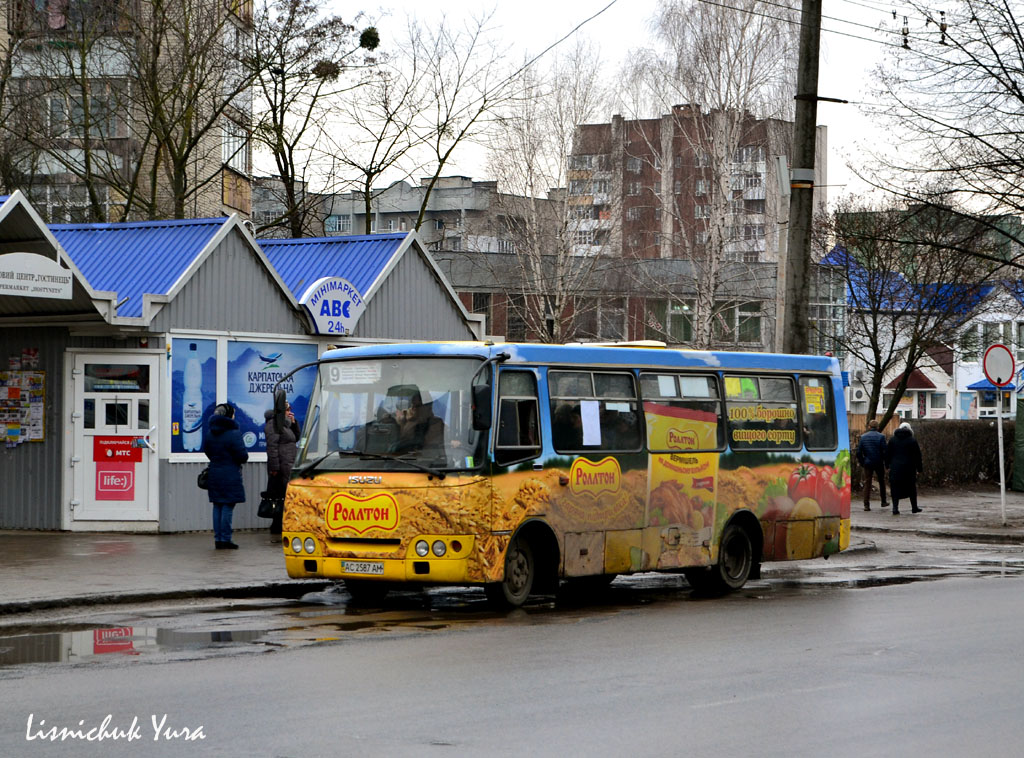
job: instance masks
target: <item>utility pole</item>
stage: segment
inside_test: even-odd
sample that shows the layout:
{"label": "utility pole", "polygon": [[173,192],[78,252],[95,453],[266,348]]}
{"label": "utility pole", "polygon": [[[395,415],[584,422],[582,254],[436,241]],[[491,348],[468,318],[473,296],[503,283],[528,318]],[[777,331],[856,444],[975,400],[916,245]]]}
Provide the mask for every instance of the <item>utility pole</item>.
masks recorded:
{"label": "utility pole", "polygon": [[821,0],[802,0],[794,134],[792,150],[793,166],[790,176],[790,217],[784,277],[780,277],[784,287],[783,336],[783,351],[790,353],[807,353],[809,346],[808,302],[810,289],[810,258],[814,192],[818,69],[821,10]]}

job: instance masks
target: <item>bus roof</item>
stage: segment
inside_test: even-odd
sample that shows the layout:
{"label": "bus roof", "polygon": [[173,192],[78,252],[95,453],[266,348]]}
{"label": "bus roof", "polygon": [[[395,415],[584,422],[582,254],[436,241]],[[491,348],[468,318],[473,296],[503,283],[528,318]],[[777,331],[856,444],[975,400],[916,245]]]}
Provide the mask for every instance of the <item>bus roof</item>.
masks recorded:
{"label": "bus roof", "polygon": [[830,356],[798,355],[769,353],[683,350],[627,345],[558,344],[467,342],[417,342],[413,343],[396,343],[332,349],[323,353],[322,360],[393,356],[459,356],[488,358],[503,352],[510,356],[504,364],[578,365],[629,368],[701,368],[715,370],[781,370],[829,373],[837,377],[841,375],[837,359]]}

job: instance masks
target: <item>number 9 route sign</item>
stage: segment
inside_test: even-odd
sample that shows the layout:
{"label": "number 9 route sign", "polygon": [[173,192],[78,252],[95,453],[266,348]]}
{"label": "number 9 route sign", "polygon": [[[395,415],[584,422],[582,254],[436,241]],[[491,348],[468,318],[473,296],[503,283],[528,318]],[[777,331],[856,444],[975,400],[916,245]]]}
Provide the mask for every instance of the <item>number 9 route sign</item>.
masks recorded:
{"label": "number 9 route sign", "polygon": [[1001,387],[1010,383],[1014,375],[1014,358],[1009,348],[1001,344],[994,344],[986,350],[983,360],[983,371],[986,378],[996,387]]}

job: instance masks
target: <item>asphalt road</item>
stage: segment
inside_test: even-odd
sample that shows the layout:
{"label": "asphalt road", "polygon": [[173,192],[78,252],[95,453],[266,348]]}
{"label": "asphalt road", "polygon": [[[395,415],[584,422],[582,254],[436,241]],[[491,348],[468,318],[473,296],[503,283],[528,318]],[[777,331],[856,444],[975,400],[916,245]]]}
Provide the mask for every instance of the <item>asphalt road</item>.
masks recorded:
{"label": "asphalt road", "polygon": [[[355,613],[333,606],[292,608],[293,622],[274,645],[225,640],[232,654],[211,654],[211,644],[177,646],[171,656],[113,656],[75,664],[21,665],[0,669],[0,755],[137,756],[388,756],[571,755],[944,756],[1016,754],[1024,737],[1019,698],[1024,662],[1018,651],[1024,612],[1021,577],[1011,573],[855,589],[841,584],[759,583],[731,597],[701,601],[669,586],[628,593],[624,601],[572,607],[543,605],[500,617],[454,599],[451,609],[421,608],[410,599],[383,612]],[[66,727],[87,734],[110,714],[108,727],[130,731],[135,719],[138,739],[49,739],[47,729]],[[195,608],[242,627],[279,614],[282,609],[242,606],[234,610]],[[153,729],[167,714],[157,740]]]}

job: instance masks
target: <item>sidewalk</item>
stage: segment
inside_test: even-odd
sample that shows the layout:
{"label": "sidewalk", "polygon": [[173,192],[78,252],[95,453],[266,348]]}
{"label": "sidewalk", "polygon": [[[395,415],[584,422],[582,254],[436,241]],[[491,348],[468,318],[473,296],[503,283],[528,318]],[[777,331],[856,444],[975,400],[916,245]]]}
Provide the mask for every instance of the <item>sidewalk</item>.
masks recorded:
{"label": "sidewalk", "polygon": [[[207,596],[274,594],[295,596],[324,587],[325,580],[292,580],[286,575],[281,544],[270,544],[268,532],[236,532],[235,539],[241,549],[214,551],[211,533],[165,534],[95,534],[0,531],[0,615],[77,605]],[[902,504],[900,517],[879,507],[876,494],[871,511],[864,512],[857,492],[852,507],[852,533],[854,546],[877,531],[904,532],[994,543],[1024,544],[1024,493],[1006,492],[1007,526],[1003,527],[998,487],[952,492],[922,492],[919,502],[924,512],[911,516],[909,503]]]}

